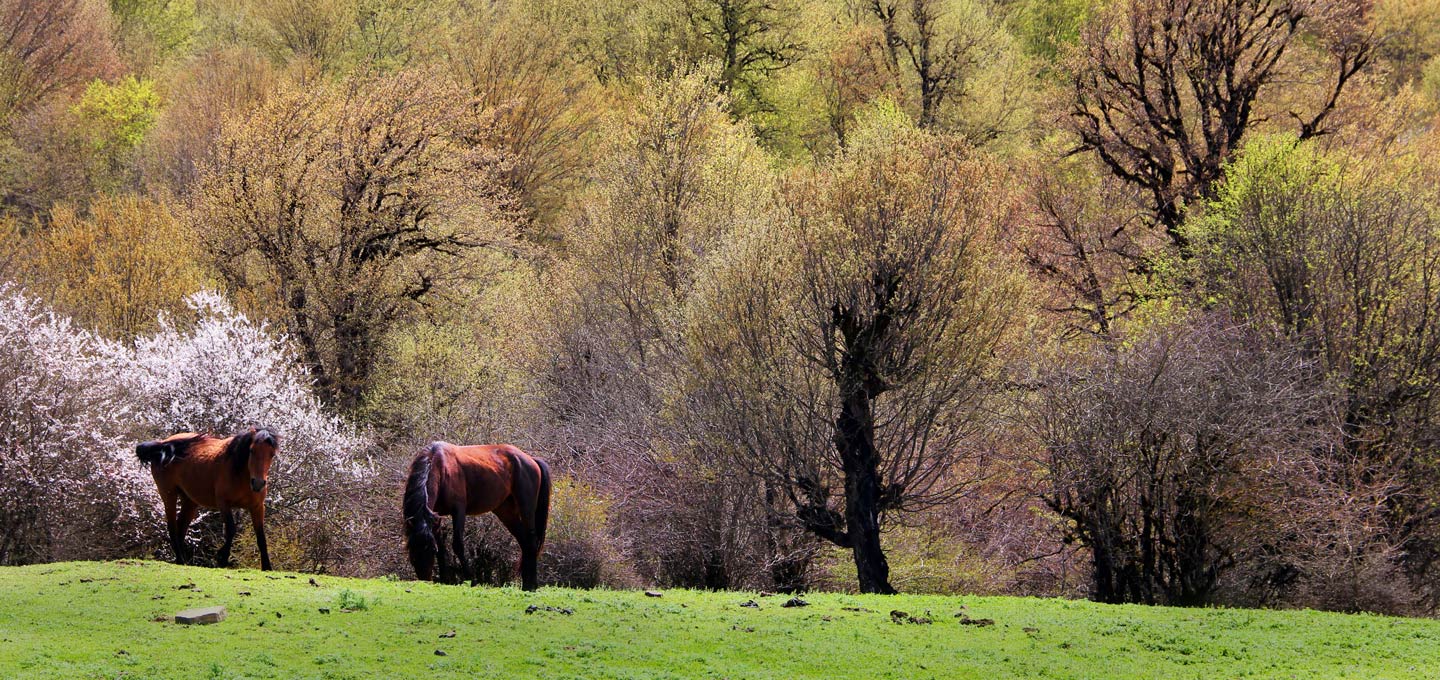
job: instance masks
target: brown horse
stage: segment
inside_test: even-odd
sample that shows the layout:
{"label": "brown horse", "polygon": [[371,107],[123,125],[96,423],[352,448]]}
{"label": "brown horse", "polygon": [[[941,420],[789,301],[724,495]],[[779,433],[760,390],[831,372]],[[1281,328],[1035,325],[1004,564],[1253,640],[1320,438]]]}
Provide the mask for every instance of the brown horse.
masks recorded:
{"label": "brown horse", "polygon": [[457,446],[443,442],[434,442],[412,459],[405,489],[403,507],[409,557],[419,579],[432,580],[437,554],[443,572],[445,568],[444,547],[437,542],[432,527],[443,514],[452,519],[453,548],[461,568],[461,577],[475,582],[464,548],[465,516],[493,512],[516,539],[520,546],[522,583],[525,590],[534,590],[538,585],[537,567],[548,520],[551,484],[549,467],[545,462],[509,445],[475,446]]}
{"label": "brown horse", "polygon": [[169,538],[178,563],[188,563],[192,556],[184,538],[200,507],[218,509],[223,517],[225,529],[224,543],[217,557],[217,565],[228,566],[236,526],[233,509],[245,509],[250,513],[261,558],[262,570],[271,570],[263,525],[269,468],[278,451],[278,439],[268,430],[251,428],[246,432],[226,438],[219,438],[208,434],[178,433],[162,440],[140,443],[136,448],[137,457],[149,466],[165,506]]}

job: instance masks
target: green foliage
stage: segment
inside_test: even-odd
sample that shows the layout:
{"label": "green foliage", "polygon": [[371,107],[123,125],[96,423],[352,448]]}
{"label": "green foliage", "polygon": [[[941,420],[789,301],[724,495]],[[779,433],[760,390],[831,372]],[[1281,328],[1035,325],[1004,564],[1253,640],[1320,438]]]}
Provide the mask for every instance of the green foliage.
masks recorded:
{"label": "green foliage", "polygon": [[522,419],[525,388],[522,371],[531,348],[525,346],[527,316],[513,314],[515,309],[538,307],[533,271],[497,256],[474,258],[474,271],[488,271],[484,285],[463,289],[460,295],[436,304],[424,317],[393,329],[386,337],[382,361],[366,393],[364,412],[366,419],[401,440],[420,442],[435,439],[463,442],[495,441],[512,437]]}
{"label": "green foliage", "polygon": [[1079,38],[1080,28],[1093,10],[1098,0],[1023,0],[1015,4],[1015,8],[1010,18],[1010,23],[1028,53],[1046,62],[1053,63],[1058,61],[1067,45],[1074,43]]}
{"label": "green foliage", "polygon": [[388,70],[399,68],[432,54],[445,30],[447,3],[427,0],[357,0],[354,17],[356,25],[348,46],[358,67]]}
{"label": "green foliage", "polygon": [[579,588],[634,586],[636,579],[625,563],[613,535],[610,518],[615,502],[592,486],[571,475],[561,475],[554,477],[550,519],[545,546],[545,558],[541,560],[540,582]]}
{"label": "green foliage", "polygon": [[1418,489],[1433,489],[1434,462],[1417,455],[1434,436],[1435,414],[1440,403],[1440,325],[1435,322],[1435,302],[1440,289],[1440,198],[1434,181],[1434,136],[1416,136],[1396,149],[1407,153],[1368,154],[1360,150],[1322,150],[1282,136],[1255,140],[1226,168],[1226,179],[1203,219],[1195,225],[1196,251],[1206,287],[1244,319],[1281,334],[1308,349],[1343,392],[1346,450],[1375,464],[1395,466],[1397,476]]}
{"label": "green foliage", "polygon": [[[885,533],[886,551],[894,584],[902,593],[957,595],[972,595],[1004,592],[1007,580],[1014,572],[1006,565],[986,560],[975,545],[967,542],[965,534],[946,527],[918,524],[914,526],[898,526]],[[850,590],[855,577],[853,560],[848,553],[830,550],[829,578],[825,584],[826,589]]]}
{"label": "green foliage", "polygon": [[610,294],[601,304],[651,309],[639,313],[647,327],[655,322],[656,306],[675,302],[688,287],[692,270],[723,235],[763,213],[774,198],[774,181],[767,160],[745,124],[732,122],[725,109],[726,99],[718,90],[716,69],[713,64],[667,78],[645,78],[633,109],[610,120],[600,134],[613,141],[597,171],[591,195],[582,208],[585,216],[569,236],[575,261],[591,277],[586,283]]}
{"label": "green foliage", "polygon": [[712,60],[719,64],[718,82],[721,89],[732,97],[733,105],[739,114],[774,110],[765,92],[770,79],[796,62],[806,49],[799,41],[797,21],[800,9],[787,0],[683,0],[683,10],[694,46],[689,51],[691,60]]}
{"label": "green foliage", "polygon": [[182,55],[190,50],[201,27],[195,0],[110,0],[110,8],[126,41],[142,41],[149,44],[161,58]]}
{"label": "green foliage", "polygon": [[340,610],[350,612],[367,611],[374,600],[367,598],[364,594],[358,593],[348,588],[344,588],[337,595],[335,600],[336,604]]}
{"label": "green foliage", "polygon": [[1427,61],[1422,70],[1420,89],[1432,111],[1440,109],[1440,55]]}
{"label": "green foliage", "polygon": [[252,0],[250,4],[255,24],[253,30],[257,41],[273,58],[283,61],[293,60],[311,63],[323,69],[338,70],[342,65],[345,51],[358,27],[359,9],[358,0]]}
{"label": "green foliage", "polygon": [[1379,55],[1386,62],[1388,75],[1397,84],[1405,84],[1424,76],[1422,69],[1429,61],[1440,55],[1440,3],[1433,0],[1378,0],[1374,5],[1372,21],[1378,33],[1386,37],[1379,47]]}
{"label": "green foliage", "polygon": [[[816,593],[803,595],[807,607],[782,608],[788,596],[678,590],[651,599],[636,591],[488,588],[333,578],[268,578],[259,571],[188,568],[152,562],[74,563],[0,569],[0,618],[7,622],[0,654],[0,676],[33,678],[114,677],[196,677],[216,668],[221,676],[302,675],[386,678],[399,676],[676,678],[716,675],[751,678],[891,678],[1424,677],[1440,674],[1440,621],[1296,611],[1107,606],[1078,601],[996,597],[877,596]],[[213,626],[180,626],[168,621],[181,608],[225,604],[228,619]],[[349,612],[335,611],[337,593],[348,588],[395,604]],[[892,623],[892,610],[932,620],[930,624]],[[957,614],[995,625],[965,625]]]}
{"label": "green foliage", "polygon": [[161,101],[153,80],[137,78],[131,74],[112,84],[97,80],[89,85],[74,108],[87,141],[105,168],[119,171],[155,125],[157,113]]}
{"label": "green foliage", "polygon": [[1226,166],[1225,179],[1218,189],[1216,199],[1207,205],[1204,213],[1186,224],[1185,233],[1192,243],[1191,251],[1203,266],[1220,268],[1209,277],[1220,286],[1211,289],[1211,302],[1235,304],[1234,295],[1240,292],[1241,262],[1261,254],[1251,249],[1235,250],[1236,244],[1262,242],[1273,248],[1275,256],[1294,261],[1307,268],[1316,264],[1314,251],[1319,245],[1306,212],[1297,208],[1297,198],[1309,195],[1318,195],[1339,190],[1342,177],[1340,164],[1319,152],[1314,145],[1301,143],[1291,133],[1256,137],[1248,143],[1234,161]]}

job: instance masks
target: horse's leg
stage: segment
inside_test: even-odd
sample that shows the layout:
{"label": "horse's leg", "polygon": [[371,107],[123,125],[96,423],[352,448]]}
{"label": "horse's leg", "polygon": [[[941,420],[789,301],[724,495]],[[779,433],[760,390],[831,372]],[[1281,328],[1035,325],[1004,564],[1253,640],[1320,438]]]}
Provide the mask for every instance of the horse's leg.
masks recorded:
{"label": "horse's leg", "polygon": [[161,495],[165,510],[167,529],[167,535],[177,564],[182,563],[181,541],[176,532],[178,512],[177,511],[178,495],[173,489],[169,490],[161,489]]}
{"label": "horse's leg", "polygon": [[465,513],[463,509],[452,515],[453,545],[460,571],[458,575],[460,584],[468,580],[472,586],[476,586],[478,582],[468,562],[464,543],[465,521]]}
{"label": "horse's leg", "polygon": [[269,558],[264,528],[264,506],[262,502],[251,508],[252,525],[256,536],[257,544],[261,559],[261,567],[262,571],[268,571],[272,569],[271,563]]}
{"label": "horse's leg", "polygon": [[445,530],[437,521],[434,526],[434,530],[437,558],[437,582],[449,584],[454,582],[454,573],[450,566],[448,555],[448,550]]}
{"label": "horse's leg", "polygon": [[236,534],[237,528],[233,511],[228,508],[223,508],[220,510],[224,523],[224,543],[217,556],[217,566],[224,568],[230,566],[230,558],[233,541]]}
{"label": "horse's leg", "polygon": [[513,496],[493,511],[515,538],[521,550],[521,564],[522,590],[533,591],[538,587],[538,564],[539,542],[531,526],[525,520]]}
{"label": "horse's leg", "polygon": [[[189,564],[193,562],[193,554],[187,541],[188,530],[198,511],[198,505],[188,496],[181,492],[179,510],[173,534],[173,538],[177,552],[177,561],[181,564]],[[183,552],[183,558],[178,557]]]}

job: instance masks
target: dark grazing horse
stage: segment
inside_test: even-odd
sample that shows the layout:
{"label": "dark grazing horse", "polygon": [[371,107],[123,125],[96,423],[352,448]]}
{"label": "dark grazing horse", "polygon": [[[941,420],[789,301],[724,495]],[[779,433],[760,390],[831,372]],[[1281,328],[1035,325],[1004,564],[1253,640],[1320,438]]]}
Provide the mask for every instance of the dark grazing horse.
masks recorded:
{"label": "dark grazing horse", "polygon": [[538,585],[537,567],[548,520],[551,486],[550,470],[545,462],[509,445],[457,446],[443,442],[434,442],[414,457],[410,466],[403,501],[406,537],[410,560],[418,579],[431,581],[438,556],[442,571],[446,568],[444,548],[435,538],[434,527],[443,514],[452,520],[453,548],[460,565],[462,578],[475,582],[464,548],[464,525],[466,516],[493,512],[516,539],[521,549],[522,587],[533,591]]}
{"label": "dark grazing horse", "polygon": [[178,563],[188,563],[192,556],[185,540],[186,533],[200,506],[219,510],[224,520],[225,539],[216,561],[221,566],[228,566],[236,526],[233,509],[245,509],[250,513],[261,558],[261,570],[271,570],[263,525],[269,468],[278,451],[278,439],[269,430],[250,428],[247,432],[221,439],[210,434],[178,433],[161,440],[144,442],[136,446],[137,457],[150,468],[165,507],[169,538]]}

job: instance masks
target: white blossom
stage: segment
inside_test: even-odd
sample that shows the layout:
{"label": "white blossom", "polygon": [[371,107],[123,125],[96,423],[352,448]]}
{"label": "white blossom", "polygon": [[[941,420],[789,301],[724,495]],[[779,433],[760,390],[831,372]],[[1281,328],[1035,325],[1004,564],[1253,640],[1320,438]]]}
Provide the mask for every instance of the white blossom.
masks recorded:
{"label": "white blossom", "polygon": [[327,412],[311,392],[311,375],[290,353],[286,341],[237,311],[219,293],[199,292],[186,300],[196,319],[183,324],[162,316],[158,332],[135,340],[133,349],[100,337],[56,315],[11,283],[0,282],[0,563],[110,556],[164,543],[162,512],[152,478],[133,454],[137,441],[183,431],[209,432],[224,437],[252,426],[268,428],[280,438],[280,453],[271,472],[267,503],[269,513],[325,523],[332,535],[347,529],[338,518],[346,499],[373,471],[370,441],[345,420]]}
{"label": "white blossom", "polygon": [[154,527],[155,505],[150,475],[135,465],[129,436],[137,420],[124,391],[126,350],[58,317],[10,283],[0,281],[0,564],[70,557],[98,537],[110,543],[98,547],[100,555],[142,542]]}
{"label": "white blossom", "polygon": [[341,418],[327,413],[311,392],[312,380],[308,371],[289,354],[284,338],[270,334],[266,325],[249,320],[218,293],[203,291],[188,297],[187,304],[196,315],[196,321],[184,327],[162,316],[157,334],[137,339],[132,360],[126,372],[137,400],[138,417],[160,435],[183,431],[212,432],[224,437],[251,427],[267,427],[280,438],[280,454],[271,473],[272,486],[267,501],[278,508],[313,509],[371,473],[370,442]]}

